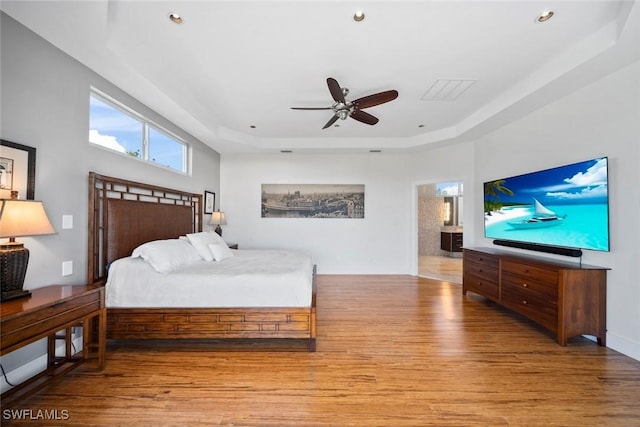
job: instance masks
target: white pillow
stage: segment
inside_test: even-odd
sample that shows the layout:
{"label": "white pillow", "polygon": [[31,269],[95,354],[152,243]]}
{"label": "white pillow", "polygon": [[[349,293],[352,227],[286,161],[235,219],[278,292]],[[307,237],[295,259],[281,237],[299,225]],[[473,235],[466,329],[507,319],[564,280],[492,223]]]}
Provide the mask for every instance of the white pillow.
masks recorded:
{"label": "white pillow", "polygon": [[159,273],[166,274],[174,270],[183,265],[202,260],[193,246],[188,241],[179,239],[167,239],[148,242],[137,247],[132,253],[131,258],[140,257],[148,263]]}
{"label": "white pillow", "polygon": [[213,232],[200,232],[186,235],[190,242],[193,246],[202,259],[206,261],[213,261],[213,256],[207,245],[221,243],[225,244],[223,240],[217,233]]}
{"label": "white pillow", "polygon": [[232,257],[235,255],[233,253],[226,243],[222,243],[210,244],[208,246],[211,253],[214,259],[218,262],[230,257]]}

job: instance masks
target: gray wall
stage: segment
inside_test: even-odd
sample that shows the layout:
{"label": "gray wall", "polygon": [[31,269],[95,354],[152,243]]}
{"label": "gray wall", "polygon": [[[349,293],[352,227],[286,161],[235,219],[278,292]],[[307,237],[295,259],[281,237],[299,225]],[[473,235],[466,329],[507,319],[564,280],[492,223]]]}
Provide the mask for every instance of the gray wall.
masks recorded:
{"label": "gray wall", "polygon": [[[219,154],[135,100],[6,15],[2,12],[0,25],[1,35],[1,122],[0,129],[2,139],[33,147],[37,150],[35,198],[44,202],[47,213],[57,231],[56,235],[20,239],[32,251],[24,288],[31,289],[53,284],[83,284],[86,278],[88,171],[95,171],[102,174],[155,184],[200,193],[206,190],[219,193],[219,178],[220,158]],[[88,141],[89,109],[89,92],[92,85],[163,126],[191,144],[193,152],[192,176],[186,176],[90,145]],[[62,261],[73,261],[73,275],[63,277],[61,273]],[[73,215],[74,229],[62,229],[62,215]],[[10,357],[2,357],[4,369],[11,369]]]}

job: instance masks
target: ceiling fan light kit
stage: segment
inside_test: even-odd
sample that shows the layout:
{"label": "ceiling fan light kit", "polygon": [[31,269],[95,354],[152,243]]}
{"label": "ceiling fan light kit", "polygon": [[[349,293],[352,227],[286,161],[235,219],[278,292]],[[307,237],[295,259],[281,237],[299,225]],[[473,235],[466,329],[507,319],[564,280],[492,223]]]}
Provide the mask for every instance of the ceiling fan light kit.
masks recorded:
{"label": "ceiling fan light kit", "polygon": [[366,124],[375,125],[379,120],[374,116],[361,110],[363,109],[379,105],[394,100],[399,96],[397,90],[390,90],[359,98],[353,101],[347,101],[345,97],[349,94],[348,88],[341,88],[339,84],[335,79],[331,77],[327,79],[327,85],[332,96],[335,102],[331,107],[291,107],[291,109],[300,110],[332,110],[334,114],[328,122],[324,125],[323,129],[330,127],[339,119],[345,120],[349,117]]}

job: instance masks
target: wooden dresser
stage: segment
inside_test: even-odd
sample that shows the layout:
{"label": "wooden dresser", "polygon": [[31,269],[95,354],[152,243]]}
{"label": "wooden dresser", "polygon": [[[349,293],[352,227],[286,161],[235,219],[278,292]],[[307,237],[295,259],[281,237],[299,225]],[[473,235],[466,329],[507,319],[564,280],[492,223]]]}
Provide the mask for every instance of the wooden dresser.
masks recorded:
{"label": "wooden dresser", "polygon": [[568,338],[583,334],[595,336],[599,345],[606,346],[606,268],[520,255],[490,248],[463,248],[463,295],[470,291],[484,296],[508,308],[529,318],[557,335],[558,344],[565,346]]}

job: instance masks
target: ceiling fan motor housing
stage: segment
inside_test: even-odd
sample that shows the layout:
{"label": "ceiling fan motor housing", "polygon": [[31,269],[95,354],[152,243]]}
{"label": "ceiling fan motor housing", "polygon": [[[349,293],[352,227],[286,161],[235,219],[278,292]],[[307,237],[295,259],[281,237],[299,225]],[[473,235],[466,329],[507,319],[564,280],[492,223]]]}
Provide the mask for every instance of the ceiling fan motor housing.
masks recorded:
{"label": "ceiling fan motor housing", "polygon": [[352,113],[353,108],[353,104],[349,102],[349,103],[336,102],[332,107],[333,112],[341,119],[344,120]]}

